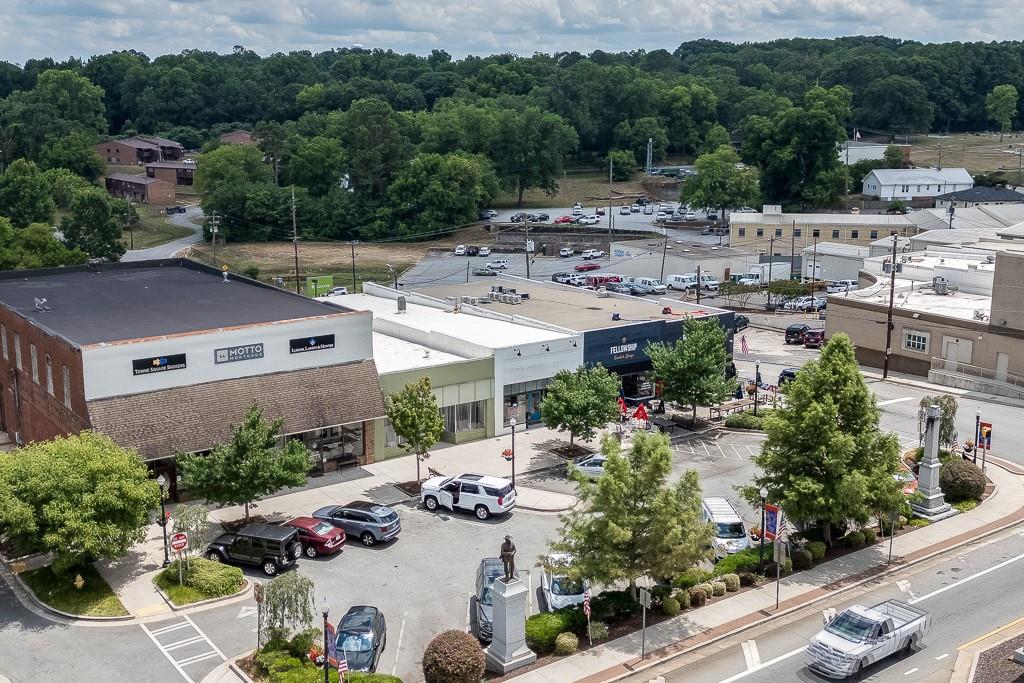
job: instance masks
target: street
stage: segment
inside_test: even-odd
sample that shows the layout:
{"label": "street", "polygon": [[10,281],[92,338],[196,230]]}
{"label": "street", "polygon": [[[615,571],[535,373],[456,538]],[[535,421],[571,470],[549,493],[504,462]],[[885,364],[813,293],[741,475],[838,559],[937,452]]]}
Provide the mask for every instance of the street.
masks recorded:
{"label": "street", "polygon": [[1011,531],[940,556],[908,570],[869,583],[834,600],[823,600],[815,605],[639,673],[624,680],[634,683],[646,683],[660,674],[670,683],[775,683],[779,681],[827,681],[806,668],[803,657],[807,641],[822,628],[822,610],[831,607],[840,611],[850,604],[872,605],[891,598],[908,601],[931,614],[930,629],[924,640],[924,646],[904,660],[897,655],[867,668],[864,680],[883,682],[898,681],[947,681],[957,655],[957,648],[1019,617],[1024,609],[1024,594],[1007,588],[1024,581],[1024,539],[1020,531]]}
{"label": "street", "polygon": [[152,247],[144,249],[129,250],[121,257],[120,261],[136,261],[171,258],[180,251],[191,245],[202,241],[202,226],[203,214],[202,209],[197,205],[186,207],[186,212],[173,214],[167,219],[171,224],[181,227],[185,227],[193,230],[193,234]]}

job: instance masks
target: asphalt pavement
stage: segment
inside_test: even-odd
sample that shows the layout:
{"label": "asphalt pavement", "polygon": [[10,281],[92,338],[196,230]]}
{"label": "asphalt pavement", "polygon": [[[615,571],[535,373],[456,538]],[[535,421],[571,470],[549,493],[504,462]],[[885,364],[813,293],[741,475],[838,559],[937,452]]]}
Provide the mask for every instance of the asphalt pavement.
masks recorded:
{"label": "asphalt pavement", "polygon": [[122,256],[121,261],[135,261],[173,258],[177,253],[190,246],[202,242],[202,225],[203,213],[199,205],[186,207],[186,213],[172,214],[168,219],[171,224],[193,230],[193,234],[159,245],[145,249],[129,250]]}

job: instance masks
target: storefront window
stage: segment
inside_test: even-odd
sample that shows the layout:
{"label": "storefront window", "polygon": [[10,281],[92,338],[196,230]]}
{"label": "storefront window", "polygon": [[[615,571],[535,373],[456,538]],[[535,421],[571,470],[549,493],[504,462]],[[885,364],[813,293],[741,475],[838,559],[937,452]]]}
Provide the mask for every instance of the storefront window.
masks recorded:
{"label": "storefront window", "polygon": [[389,448],[402,447],[406,442],[406,440],[395,432],[392,422],[386,418],[385,421],[385,446]]}
{"label": "storefront window", "polygon": [[364,455],[363,433],[362,424],[354,427],[348,426],[342,428],[342,451],[345,455],[360,456]]}
{"label": "storefront window", "polygon": [[541,418],[540,407],[547,386],[552,382],[550,378],[506,385],[504,386],[504,425],[509,426],[511,417],[515,416],[518,424],[523,426],[527,422],[539,422]]}
{"label": "storefront window", "polygon": [[485,428],[486,417],[485,419],[486,401],[476,401],[457,405],[444,407],[442,410],[446,432],[451,433],[463,432]]}

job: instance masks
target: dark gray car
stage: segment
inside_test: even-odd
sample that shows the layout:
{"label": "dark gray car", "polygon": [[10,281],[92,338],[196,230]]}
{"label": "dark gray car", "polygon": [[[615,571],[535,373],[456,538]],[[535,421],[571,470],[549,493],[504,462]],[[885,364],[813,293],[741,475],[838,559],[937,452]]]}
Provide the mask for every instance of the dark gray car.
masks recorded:
{"label": "dark gray car", "polygon": [[339,658],[345,657],[349,671],[372,673],[376,671],[380,656],[386,646],[387,631],[384,616],[375,606],[353,606],[348,611],[337,625],[336,651]]}
{"label": "dark gray car", "polygon": [[401,529],[400,516],[392,508],[367,501],[355,501],[346,505],[324,507],[315,511],[312,516],[330,523],[344,530],[347,536],[359,538],[365,546],[370,546],[396,538]]}
{"label": "dark gray car", "polygon": [[476,611],[478,628],[477,637],[483,641],[491,641],[493,636],[493,605],[491,593],[492,585],[495,579],[504,576],[503,564],[499,558],[483,558],[479,564],[476,576],[475,593]]}

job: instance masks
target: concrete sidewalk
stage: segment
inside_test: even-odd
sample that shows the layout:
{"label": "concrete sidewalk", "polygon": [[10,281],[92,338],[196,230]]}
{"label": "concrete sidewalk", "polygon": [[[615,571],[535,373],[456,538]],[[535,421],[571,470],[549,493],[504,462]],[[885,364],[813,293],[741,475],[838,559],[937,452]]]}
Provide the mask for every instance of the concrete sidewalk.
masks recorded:
{"label": "concrete sidewalk", "polygon": [[[562,683],[566,681],[604,682],[612,680],[689,650],[706,642],[769,619],[779,613],[801,607],[885,570],[889,543],[877,544],[783,579],[780,585],[780,609],[775,611],[776,587],[774,583],[724,599],[718,598],[705,607],[689,610],[678,616],[647,628],[647,649],[650,654],[640,667],[641,635],[637,632],[515,677],[518,683]],[[1024,469],[1007,462],[1006,467],[990,466],[987,473],[997,488],[991,497],[975,509],[893,539],[893,567],[904,566],[1024,519]]]}
{"label": "concrete sidewalk", "polygon": [[[311,479],[307,486],[263,499],[250,507],[251,513],[282,520],[308,515],[320,507],[347,503],[359,499],[367,499],[386,505],[396,505],[411,498],[394,484],[416,480],[416,464],[414,456],[401,456],[344,472]],[[97,563],[98,568],[132,616],[145,617],[172,613],[153,585],[153,579],[163,567],[163,530],[155,524],[148,527],[146,540],[131,549],[127,555],[115,561]],[[430,468],[446,476],[472,472],[505,477],[511,477],[511,464],[501,456],[501,451],[510,446],[510,436],[504,436],[465,444],[439,446],[421,466],[421,478],[426,479]],[[567,436],[539,425],[516,433],[516,469],[518,474],[554,467],[565,467],[565,460],[549,452],[550,448],[567,442]],[[517,489],[519,509],[553,514],[571,508],[576,502],[576,497],[519,485]],[[219,530],[219,522],[241,518],[242,507],[232,506],[211,510],[210,538]]]}

